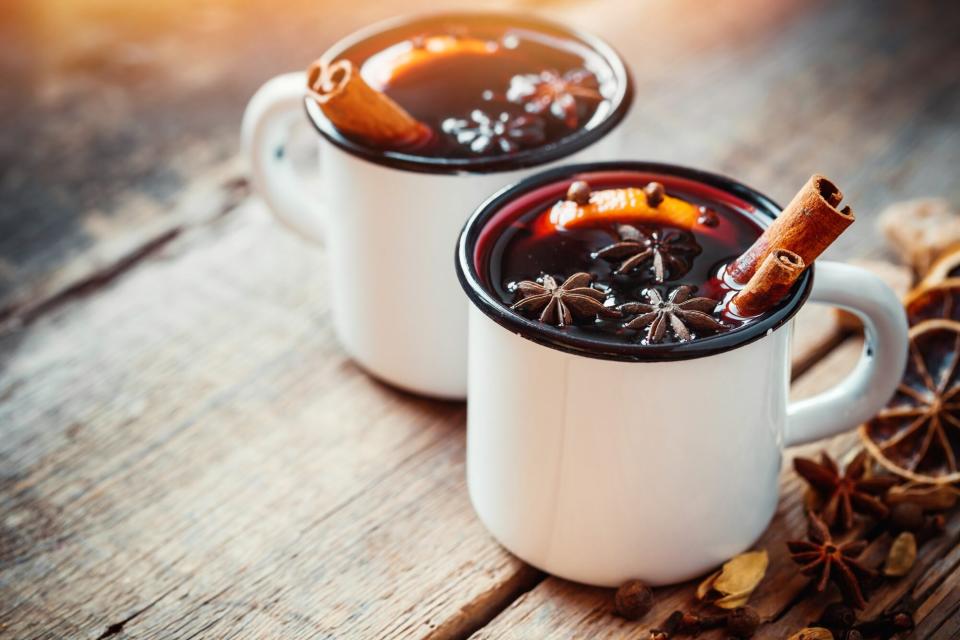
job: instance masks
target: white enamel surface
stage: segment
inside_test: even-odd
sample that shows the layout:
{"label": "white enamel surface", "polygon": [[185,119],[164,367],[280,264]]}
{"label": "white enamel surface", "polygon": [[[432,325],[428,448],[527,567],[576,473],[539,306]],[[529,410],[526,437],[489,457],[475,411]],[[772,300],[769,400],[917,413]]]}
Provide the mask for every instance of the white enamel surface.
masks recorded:
{"label": "white enamel surface", "polygon": [[553,574],[590,585],[615,586],[632,577],[657,585],[685,580],[702,573],[749,546],[766,527],[777,505],[776,487],[785,422],[788,379],[789,330],[785,328],[746,347],[692,361],[654,363],[615,362],[577,356],[535,344],[504,329],[474,308],[470,320],[470,401],[468,407],[468,482],[472,502],[482,521],[503,545],[526,561]]}
{"label": "white enamel surface", "polygon": [[507,331],[473,306],[470,313],[467,475],[472,502],[481,520],[505,547],[531,564],[560,577],[594,585],[616,586],[633,577],[655,585],[674,583],[700,575],[754,544],[776,510],[781,452],[788,432],[797,441],[831,435],[853,427],[887,401],[902,370],[907,341],[902,309],[893,292],[858,268],[818,263],[812,299],[845,306],[866,318],[870,348],[852,375],[837,388],[788,409],[791,324],[731,351],[693,360],[653,363],[608,361],[570,354],[540,345]]}
{"label": "white enamel surface", "polygon": [[303,101],[306,78],[304,72],[293,72],[278,76],[266,82],[256,93],[247,105],[242,122],[241,135],[244,155],[248,158],[253,186],[279,220],[290,229],[311,240],[319,242],[323,240],[323,226],[319,217],[320,209],[303,188],[301,179],[284,156],[277,157],[277,151],[285,148],[292,125],[303,118]]}
{"label": "white enamel surface", "polygon": [[[367,162],[320,140],[320,173],[325,199],[321,210],[304,196],[306,192],[283,154],[275,153],[284,147],[291,117],[304,118],[302,100],[306,80],[302,73],[282,75],[266,83],[251,101],[244,119],[243,133],[255,186],[282,222],[311,240],[323,240],[328,252],[335,329],[345,349],[366,370],[389,383],[413,392],[458,400],[466,396],[466,305],[454,271],[454,250],[457,237],[468,215],[493,192],[549,165],[513,172],[447,175],[402,171]],[[619,151],[619,126],[598,142],[566,158],[562,162],[615,159]]]}

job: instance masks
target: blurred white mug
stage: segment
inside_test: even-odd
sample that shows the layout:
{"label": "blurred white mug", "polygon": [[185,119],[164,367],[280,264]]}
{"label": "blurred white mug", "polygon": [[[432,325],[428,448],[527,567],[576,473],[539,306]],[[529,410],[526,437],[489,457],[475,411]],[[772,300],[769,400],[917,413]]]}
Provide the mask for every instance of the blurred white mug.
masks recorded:
{"label": "blurred white mug", "polygon": [[[615,81],[616,93],[607,97],[608,113],[558,142],[500,157],[446,159],[380,150],[364,146],[341,136],[306,92],[306,72],[294,72],[275,77],[261,87],[247,106],[242,128],[245,153],[251,165],[253,185],[282,223],[312,241],[323,243],[328,253],[334,327],[343,347],[366,371],[402,389],[435,397],[458,399],[466,397],[466,342],[467,308],[457,283],[453,262],[453,249],[459,231],[472,209],[497,189],[558,160],[613,158],[618,154],[622,121],[632,102],[632,84],[622,59],[606,44],[595,37],[533,18],[508,16],[504,18],[518,27],[574,39],[594,52]],[[304,110],[320,135],[319,167],[323,198],[318,203],[293,170],[285,150],[294,121],[304,117]],[[323,57],[329,61],[350,57],[351,50],[373,37],[429,29],[430,24],[475,18],[475,14],[440,14],[388,21],[362,30],[337,43]]]}

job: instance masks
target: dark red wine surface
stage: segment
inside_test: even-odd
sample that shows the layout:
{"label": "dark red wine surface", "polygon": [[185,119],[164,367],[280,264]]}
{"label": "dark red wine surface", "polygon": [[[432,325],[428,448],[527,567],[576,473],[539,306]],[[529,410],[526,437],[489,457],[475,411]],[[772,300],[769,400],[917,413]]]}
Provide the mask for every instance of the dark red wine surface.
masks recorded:
{"label": "dark red wine surface", "polygon": [[[665,300],[671,291],[682,285],[693,286],[696,295],[726,303],[735,293],[722,278],[723,268],[753,243],[763,230],[758,218],[747,206],[740,207],[736,198],[719,198],[714,190],[689,181],[651,176],[667,184],[667,194],[708,208],[716,213],[714,225],[698,224],[689,229],[660,225],[644,225],[630,219],[610,219],[568,229],[556,227],[549,223],[549,209],[563,194],[568,181],[553,189],[554,197],[545,195],[527,209],[502,212],[481,239],[477,254],[489,289],[508,307],[520,300],[515,283],[524,280],[536,280],[549,273],[559,283],[576,272],[592,273],[595,288],[609,293],[608,307],[634,301],[646,302],[645,289],[655,289]],[[646,232],[689,234],[700,250],[694,255],[688,255],[688,268],[668,270],[663,282],[657,282],[651,262],[626,273],[615,273],[622,261],[594,257],[599,250],[620,240],[619,224],[627,224]],[[563,331],[618,342],[639,342],[645,339],[645,331],[624,330],[625,318],[594,318],[578,319]],[[643,187],[647,182],[614,175],[605,180],[594,176],[589,179],[593,188]],[[730,314],[722,303],[714,316],[732,330],[753,321]],[[677,341],[669,332],[663,343]],[[534,313],[525,316],[536,320]]]}
{"label": "dark red wine surface", "polygon": [[[616,92],[614,74],[601,56],[584,43],[558,31],[536,30],[529,25],[516,26],[495,17],[429,21],[375,35],[347,49],[340,57],[349,59],[361,68],[364,78],[432,129],[434,136],[424,145],[407,151],[414,154],[442,158],[499,156],[552,144],[605,118],[611,108],[608,97]],[[389,74],[392,64],[418,49],[427,50],[433,37],[460,39],[487,43],[491,52],[438,55],[424,62],[401,66],[396,74]],[[534,93],[537,78],[551,78],[572,81],[574,95],[556,100],[541,99]]]}

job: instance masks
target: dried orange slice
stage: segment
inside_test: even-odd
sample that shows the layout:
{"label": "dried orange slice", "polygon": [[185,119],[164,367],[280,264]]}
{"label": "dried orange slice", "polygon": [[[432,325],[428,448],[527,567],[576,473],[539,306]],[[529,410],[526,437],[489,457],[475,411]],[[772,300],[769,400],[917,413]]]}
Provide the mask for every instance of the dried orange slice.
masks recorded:
{"label": "dried orange slice", "polygon": [[363,76],[376,86],[383,87],[399,76],[426,63],[458,55],[489,55],[499,51],[499,44],[494,41],[468,37],[460,37],[449,35],[437,35],[421,38],[414,47],[398,52],[393,47],[371,57],[363,64]]}
{"label": "dried orange slice", "polygon": [[684,200],[666,195],[656,208],[649,205],[644,189],[630,187],[594,191],[590,196],[589,203],[581,205],[571,200],[561,200],[550,211],[550,222],[555,226],[572,228],[609,219],[624,223],[661,223],[689,229],[696,225],[700,213],[698,207]]}
{"label": "dried orange slice", "polygon": [[955,244],[938,257],[924,277],[921,285],[926,287],[941,283],[949,279],[960,278],[960,244]]}
{"label": "dried orange slice", "polygon": [[948,319],[960,321],[960,277],[945,280],[938,284],[916,288],[908,294],[904,301],[909,322],[912,327],[926,320],[939,319]]}
{"label": "dried orange slice", "polygon": [[960,322],[940,319],[922,322],[910,330],[908,364],[901,383],[886,408],[859,428],[865,446],[879,463],[892,472],[915,481],[942,484],[960,480],[958,465],[960,458]]}

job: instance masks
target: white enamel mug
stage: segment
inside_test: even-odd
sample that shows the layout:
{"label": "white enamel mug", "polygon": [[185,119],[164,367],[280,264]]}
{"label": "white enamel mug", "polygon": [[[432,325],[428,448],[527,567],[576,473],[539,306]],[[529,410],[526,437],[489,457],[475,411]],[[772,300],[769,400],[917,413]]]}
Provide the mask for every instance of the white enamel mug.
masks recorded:
{"label": "white enamel mug", "polygon": [[[901,377],[907,354],[907,324],[901,303],[888,286],[864,269],[821,261],[799,281],[793,293],[766,317],[731,332],[679,345],[606,344],[571,338],[564,330],[527,319],[509,310],[486,288],[485,248],[520,211],[555,203],[573,179],[599,180],[613,172],[675,186],[689,180],[725,194],[725,201],[766,224],[781,211],[771,200],[747,187],[720,176],[667,165],[621,162],[574,166],[548,171],[498,193],[478,209],[466,224],[457,247],[458,274],[470,301],[467,472],[470,498],[482,522],[505,547],[525,561],[552,574],[578,582],[611,587],[636,577],[654,586],[695,578],[751,546],[766,528],[777,507],[782,448],[837,434],[867,420],[890,398]],[[864,321],[867,341],[856,369],[835,388],[805,401],[789,403],[792,318],[806,300],[848,309]]]}
{"label": "white enamel mug", "polygon": [[[558,143],[502,157],[451,160],[374,150],[340,136],[311,98],[305,98],[306,72],[282,74],[263,85],[249,103],[243,121],[243,139],[255,187],[281,222],[310,240],[323,243],[327,248],[334,328],[343,347],[367,371],[389,383],[409,391],[442,398],[461,399],[466,395],[466,352],[467,310],[455,278],[450,250],[466,218],[479,202],[497,189],[560,159],[593,159],[617,157],[620,143],[620,124],[632,101],[632,84],[623,62],[609,46],[596,38],[532,18],[508,17],[512,25],[571,38],[594,52],[605,68],[597,70],[615,79],[616,94],[608,97],[609,108],[581,129]],[[294,172],[285,150],[294,119],[303,118],[304,110],[320,134],[319,162],[323,201],[317,203]],[[323,57],[332,60],[351,57],[351,52],[370,38],[394,31],[405,35],[413,28],[428,30],[432,24],[477,18],[477,14],[439,14],[382,23],[357,33],[333,46]]]}

